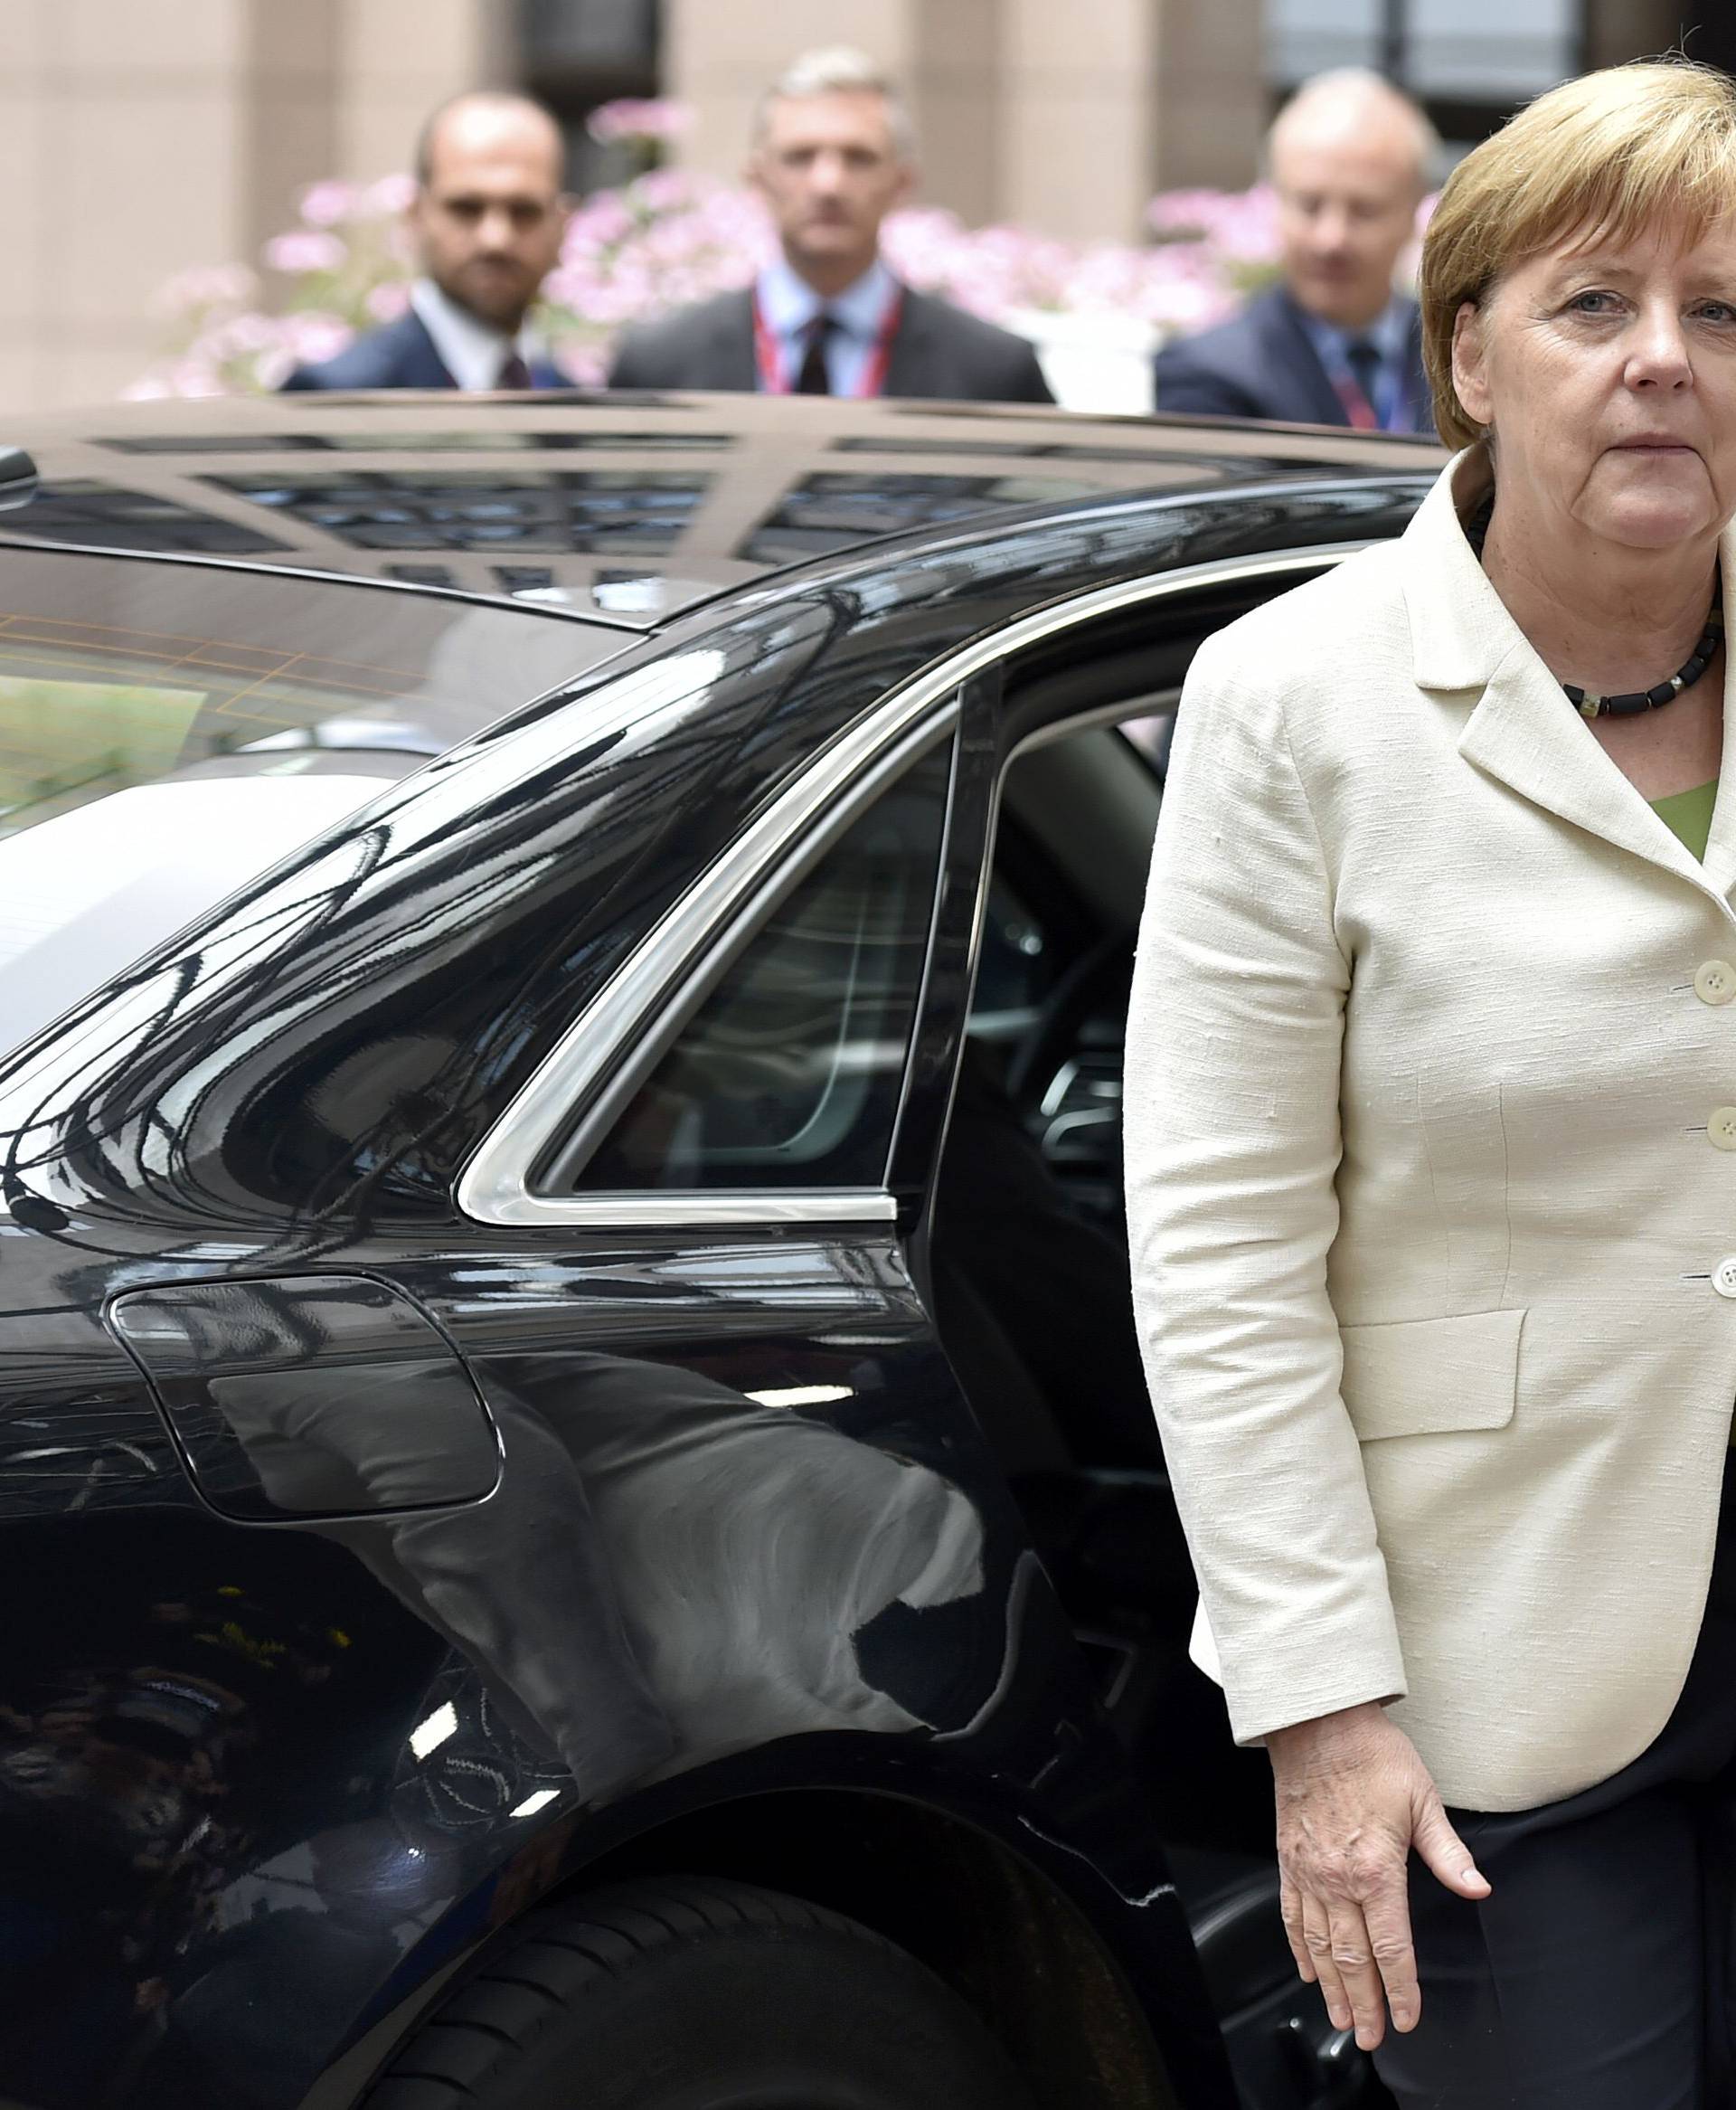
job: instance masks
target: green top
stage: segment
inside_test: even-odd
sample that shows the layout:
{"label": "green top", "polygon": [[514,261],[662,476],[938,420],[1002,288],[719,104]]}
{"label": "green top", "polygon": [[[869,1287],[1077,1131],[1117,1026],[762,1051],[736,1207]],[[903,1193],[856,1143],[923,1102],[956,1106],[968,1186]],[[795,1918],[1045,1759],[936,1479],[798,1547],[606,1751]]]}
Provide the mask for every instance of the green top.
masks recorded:
{"label": "green top", "polygon": [[1657,814],[1698,860],[1704,858],[1718,788],[1716,777],[1703,785],[1650,802]]}
{"label": "green top", "polygon": [[[1719,782],[1716,779],[1695,788],[1651,802],[1654,809],[1696,858],[1703,860]],[[1736,1428],[1732,1428],[1731,1442],[1732,1450],[1736,1452]]]}

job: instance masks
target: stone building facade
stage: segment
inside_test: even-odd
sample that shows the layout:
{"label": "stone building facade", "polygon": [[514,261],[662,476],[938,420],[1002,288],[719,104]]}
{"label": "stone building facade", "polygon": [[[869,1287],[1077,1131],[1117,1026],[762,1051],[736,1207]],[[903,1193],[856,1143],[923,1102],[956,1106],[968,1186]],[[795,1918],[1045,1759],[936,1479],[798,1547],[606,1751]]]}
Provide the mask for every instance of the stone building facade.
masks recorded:
{"label": "stone building facade", "polygon": [[[611,171],[583,137],[583,111],[609,96],[662,91],[691,103],[696,119],[684,150],[694,165],[722,175],[737,169],[758,88],[798,50],[824,41],[862,44],[905,80],[923,133],[926,194],[975,222],[1015,221],[1069,238],[1137,238],[1143,203],[1159,185],[1248,183],[1274,94],[1271,19],[1277,8],[1318,5],[1337,24],[1391,25],[1453,0],[4,0],[0,31],[0,400],[21,408],[108,400],[151,361],[163,331],[153,300],[165,279],[187,267],[256,259],[263,240],[285,224],[300,187],[324,175],[368,179],[405,166],[419,121],[430,105],[466,84],[524,82],[550,97],[572,128],[576,180],[604,180]],[[1602,62],[1670,44],[1694,10],[1679,0],[1530,0],[1568,12],[1571,63]],[[1689,40],[1696,52],[1736,65],[1736,12],[1720,0]],[[1471,99],[1464,121],[1477,125],[1495,105]]]}

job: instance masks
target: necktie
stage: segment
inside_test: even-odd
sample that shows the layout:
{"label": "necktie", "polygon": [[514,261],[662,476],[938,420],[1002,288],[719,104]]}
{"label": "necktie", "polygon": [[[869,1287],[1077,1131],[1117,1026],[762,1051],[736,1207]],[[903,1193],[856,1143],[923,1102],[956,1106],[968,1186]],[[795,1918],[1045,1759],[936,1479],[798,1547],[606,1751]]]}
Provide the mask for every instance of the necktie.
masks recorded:
{"label": "necktie", "polygon": [[517,391],[529,390],[532,386],[532,379],[526,362],[514,347],[503,357],[495,385],[500,390]]}
{"label": "necktie", "polygon": [[1375,345],[1365,337],[1352,341],[1346,347],[1346,356],[1353,376],[1378,421],[1379,414],[1376,405],[1376,396],[1382,363],[1381,354]]}
{"label": "necktie", "polygon": [[826,347],[832,335],[839,326],[836,318],[826,310],[820,310],[806,327],[807,345],[793,393],[812,395],[829,395],[832,392],[826,357]]}

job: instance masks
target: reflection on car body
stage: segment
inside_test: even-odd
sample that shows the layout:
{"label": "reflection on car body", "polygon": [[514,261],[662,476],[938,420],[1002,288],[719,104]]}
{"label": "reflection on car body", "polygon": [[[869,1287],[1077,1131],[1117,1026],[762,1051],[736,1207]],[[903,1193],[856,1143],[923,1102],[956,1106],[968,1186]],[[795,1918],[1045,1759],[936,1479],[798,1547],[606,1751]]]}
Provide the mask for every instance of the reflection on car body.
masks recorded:
{"label": "reflection on car body", "polygon": [[[887,404],[539,398],[533,404],[300,398],[42,425],[42,498],[0,518],[0,1525],[30,1605],[0,1644],[0,2099],[38,2110],[282,2110],[515,2101],[535,2053],[489,2013],[528,2000],[575,2086],[617,2048],[635,1989],[680,1969],[659,2058],[632,2069],[632,2106],[772,2096],[787,1985],[846,1985],[803,2098],[857,2101],[877,2065],[853,2002],[942,2061],[956,2101],[1071,2110],[1313,2110],[1378,2100],[1372,2077],[1299,1999],[1276,1922],[1257,1760],[1228,1751],[1214,1696],[1186,1665],[1187,1570],[1129,1333],[1119,1217],[1118,1007],[1181,674],[1217,623],[1409,517],[1433,458],[1411,442]],[[637,1960],[583,1997],[527,1989],[543,1940]],[[777,1971],[729,1952],[729,1929],[777,1928]],[[474,2016],[493,2065],[459,2071]],[[929,2099],[883,2076],[876,2103]]]}

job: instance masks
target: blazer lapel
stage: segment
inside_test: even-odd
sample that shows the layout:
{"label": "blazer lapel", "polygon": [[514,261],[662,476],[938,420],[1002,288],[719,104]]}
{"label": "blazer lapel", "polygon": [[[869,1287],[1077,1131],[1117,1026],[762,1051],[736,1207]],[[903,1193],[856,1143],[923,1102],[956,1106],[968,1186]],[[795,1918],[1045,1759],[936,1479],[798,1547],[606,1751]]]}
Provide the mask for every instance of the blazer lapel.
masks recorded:
{"label": "blazer lapel", "polygon": [[[1454,502],[1454,481],[1477,478],[1479,449],[1454,458],[1403,536],[1404,591],[1411,625],[1415,678],[1424,690],[1479,692],[1458,744],[1467,761],[1561,818],[1721,898],[1736,875],[1736,766],[1731,760],[1732,688],[1727,674],[1725,690],[1725,763],[1705,865],[1694,857],[1606,753],[1509,615],[1465,539]],[[1729,576],[1732,550],[1727,536],[1724,573]]]}
{"label": "blazer lapel", "polygon": [[929,395],[933,393],[932,341],[935,317],[933,306],[924,296],[907,287],[903,288],[901,304],[882,389],[882,395],[894,398]]}
{"label": "blazer lapel", "polygon": [[1458,743],[1466,759],[1561,818],[1634,855],[1686,878],[1703,891],[1714,891],[1710,866],[1698,861],[1603,750],[1524,639],[1492,674]]}
{"label": "blazer lapel", "polygon": [[1265,367],[1294,397],[1294,408],[1288,405],[1279,414],[1303,421],[1347,426],[1350,419],[1318,356],[1291,298],[1282,287],[1273,289],[1258,313],[1262,335],[1266,339]]}
{"label": "blazer lapel", "polygon": [[696,385],[731,392],[752,393],[760,387],[753,324],[753,294],[749,289],[721,303],[717,327],[706,352],[707,379]]}
{"label": "blazer lapel", "polygon": [[440,357],[432,338],[420,316],[412,309],[405,314],[399,326],[402,333],[401,362],[394,385],[410,388],[454,389],[458,385]]}
{"label": "blazer lapel", "polygon": [[[1736,651],[1727,647],[1722,702],[1722,743],[1719,783],[1703,866],[1709,883],[1721,898],[1728,899],[1736,884]],[[1731,585],[1736,571],[1736,527],[1727,526],[1721,543],[1721,593],[1726,638],[1736,636],[1731,625],[1736,613],[1736,586]]]}

